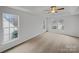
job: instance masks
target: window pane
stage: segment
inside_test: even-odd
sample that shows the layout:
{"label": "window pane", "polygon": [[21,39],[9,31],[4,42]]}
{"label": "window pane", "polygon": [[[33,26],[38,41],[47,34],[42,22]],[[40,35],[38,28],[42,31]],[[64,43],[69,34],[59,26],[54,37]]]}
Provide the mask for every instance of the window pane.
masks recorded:
{"label": "window pane", "polygon": [[10,28],[10,40],[14,39],[13,37],[14,33],[13,35],[14,32],[14,28]]}
{"label": "window pane", "polygon": [[62,30],[63,25],[60,23],[58,23],[58,29]]}
{"label": "window pane", "polygon": [[8,27],[9,27],[9,23],[6,18],[3,18],[3,28]]}
{"label": "window pane", "polygon": [[18,17],[15,17],[14,21],[13,22],[15,28],[18,28]]}
{"label": "window pane", "polygon": [[9,28],[4,28],[3,31],[4,29],[4,34],[9,34]]}
{"label": "window pane", "polygon": [[4,13],[3,14],[3,27],[9,27],[10,23],[9,25],[11,17],[10,14]]}
{"label": "window pane", "polygon": [[9,28],[5,28],[3,29],[4,31],[4,41],[8,41],[9,39]]}
{"label": "window pane", "polygon": [[13,33],[14,32],[14,28],[10,28],[10,33]]}
{"label": "window pane", "polygon": [[9,34],[4,34],[4,42],[9,41]]}
{"label": "window pane", "polygon": [[11,16],[10,21],[10,27],[15,27],[17,23],[16,21],[18,21],[18,17],[15,15],[9,15]]}
{"label": "window pane", "polygon": [[14,39],[18,37],[18,34],[17,30],[13,29],[15,28],[10,28],[10,39]]}
{"label": "window pane", "polygon": [[14,20],[12,16],[11,15],[10,23],[10,27],[14,27],[13,20]]}

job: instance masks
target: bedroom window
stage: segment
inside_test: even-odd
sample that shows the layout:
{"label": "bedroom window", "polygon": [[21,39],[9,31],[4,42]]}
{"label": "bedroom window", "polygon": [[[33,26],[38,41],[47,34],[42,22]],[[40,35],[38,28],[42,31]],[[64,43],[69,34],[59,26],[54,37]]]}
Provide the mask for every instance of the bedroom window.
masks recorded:
{"label": "bedroom window", "polygon": [[63,20],[54,20],[52,23],[52,29],[64,30]]}
{"label": "bedroom window", "polygon": [[19,24],[18,26],[19,22],[19,17],[16,15],[5,13],[3,13],[3,31],[4,37],[3,42],[12,41],[10,40],[18,39],[18,30]]}

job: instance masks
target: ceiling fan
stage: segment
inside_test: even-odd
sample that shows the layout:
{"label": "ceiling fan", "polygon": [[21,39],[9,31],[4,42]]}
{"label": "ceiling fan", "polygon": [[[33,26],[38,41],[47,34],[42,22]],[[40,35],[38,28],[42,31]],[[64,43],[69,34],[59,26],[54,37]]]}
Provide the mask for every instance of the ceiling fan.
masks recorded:
{"label": "ceiling fan", "polygon": [[60,11],[64,10],[64,8],[59,8],[56,6],[52,6],[48,9],[50,10],[45,10],[48,11],[48,15],[50,13],[58,13]]}

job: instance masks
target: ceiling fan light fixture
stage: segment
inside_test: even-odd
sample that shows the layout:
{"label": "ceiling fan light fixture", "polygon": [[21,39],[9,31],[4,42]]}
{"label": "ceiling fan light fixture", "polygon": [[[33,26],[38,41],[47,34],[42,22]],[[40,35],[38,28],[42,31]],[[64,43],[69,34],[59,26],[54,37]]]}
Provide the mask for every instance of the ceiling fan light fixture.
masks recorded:
{"label": "ceiling fan light fixture", "polygon": [[57,11],[57,7],[55,6],[51,6],[51,10],[50,8],[51,12],[52,13],[56,13]]}
{"label": "ceiling fan light fixture", "polygon": [[57,11],[52,10],[51,13],[55,13]]}
{"label": "ceiling fan light fixture", "polygon": [[45,10],[48,11],[48,15],[50,13],[57,13],[64,10],[64,8],[59,8],[56,6],[52,6],[48,9],[50,10]]}

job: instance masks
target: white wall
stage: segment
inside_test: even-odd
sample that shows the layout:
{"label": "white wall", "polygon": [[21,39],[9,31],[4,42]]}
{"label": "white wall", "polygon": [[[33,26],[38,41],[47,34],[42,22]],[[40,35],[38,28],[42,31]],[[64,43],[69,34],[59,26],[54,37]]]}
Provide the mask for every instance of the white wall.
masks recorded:
{"label": "white wall", "polygon": [[[3,13],[8,13],[12,14],[19,15],[20,24],[19,31],[19,40],[14,41],[12,42],[8,42],[10,43],[0,45],[0,52],[1,52],[16,45],[25,41],[31,38],[44,32],[45,32],[45,29],[43,29],[43,20],[44,20],[42,16],[31,14],[30,14],[26,12],[21,11],[9,8],[10,7],[0,7],[1,11],[0,9],[0,15]],[[4,39],[1,38],[3,35],[4,34],[0,34],[1,37],[0,38],[1,41],[0,40],[1,44],[3,41],[2,40]],[[0,18],[2,17],[1,15]],[[0,20],[2,20],[1,18]],[[2,33],[1,31],[0,33]]]}
{"label": "white wall", "polygon": [[73,36],[79,37],[79,15],[71,15],[73,16],[68,16],[63,18],[64,20],[64,26],[65,26],[64,30],[64,34],[67,34]]}
{"label": "white wall", "polygon": [[[2,17],[1,12],[0,10],[0,46],[3,38],[2,34],[3,36],[2,29],[2,19],[1,21]],[[1,11],[1,7],[0,9]]]}
{"label": "white wall", "polygon": [[[67,35],[79,37],[79,15],[69,15],[71,16],[58,17],[54,18],[54,17],[48,20],[48,28],[49,32],[53,32],[57,33],[66,34]],[[64,26],[64,30],[59,30],[51,29],[52,24],[51,24],[53,20],[60,20],[60,19],[64,20],[64,24],[63,22]]]}

